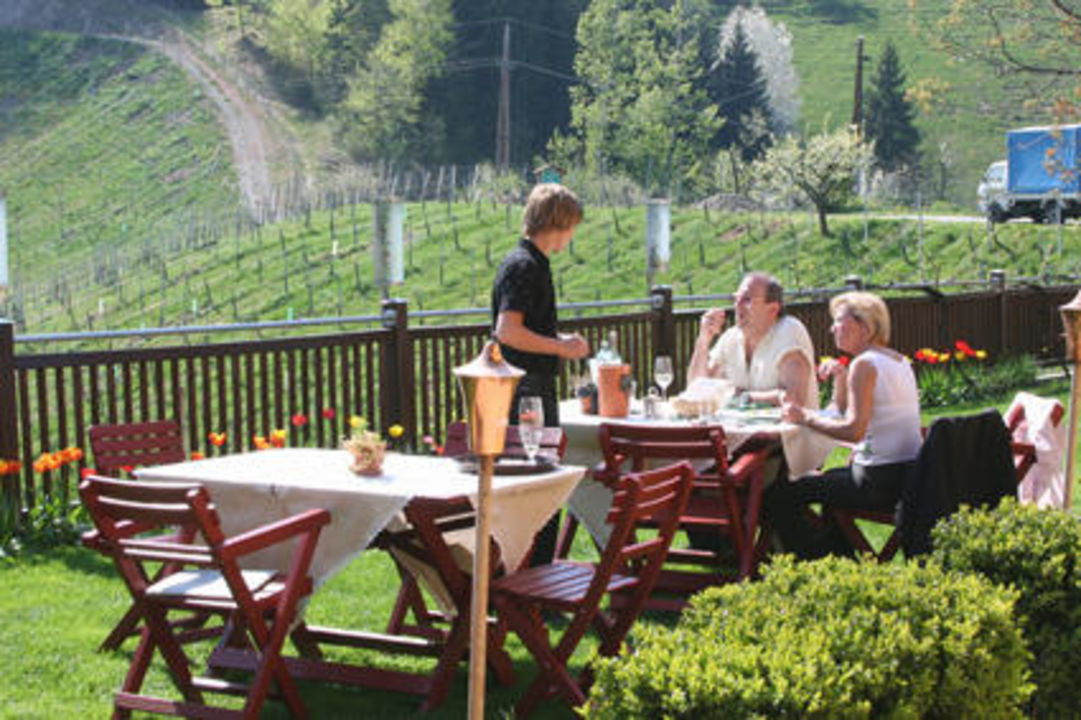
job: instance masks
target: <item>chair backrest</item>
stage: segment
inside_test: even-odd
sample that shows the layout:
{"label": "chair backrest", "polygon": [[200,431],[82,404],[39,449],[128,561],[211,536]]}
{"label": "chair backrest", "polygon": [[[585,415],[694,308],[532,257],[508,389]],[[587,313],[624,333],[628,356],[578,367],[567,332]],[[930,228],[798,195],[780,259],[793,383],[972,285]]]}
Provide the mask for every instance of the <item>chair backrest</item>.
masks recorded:
{"label": "chair backrest", "polygon": [[600,443],[605,463],[605,471],[610,477],[628,471],[638,472],[646,469],[648,460],[660,460],[705,459],[714,461],[718,475],[727,469],[727,453],[723,428],[716,426],[654,426],[614,423],[602,423],[599,430]]}
{"label": "chair backrest", "polygon": [[101,425],[89,427],[90,446],[94,457],[94,468],[99,473],[112,476],[119,475],[124,468],[181,462],[186,459],[181,428],[175,419],[144,422]]}
{"label": "chair backrest", "polygon": [[[447,428],[443,454],[447,457],[459,457],[469,453],[469,431],[467,423],[463,421],[454,421],[449,424]],[[554,458],[561,462],[565,454],[567,443],[565,432],[559,427],[543,427],[538,455]],[[506,433],[504,455],[517,456],[526,456],[525,451],[522,446],[518,426],[509,425]]]}
{"label": "chair backrest", "polygon": [[[83,503],[117,564],[118,569],[134,593],[145,589],[150,580],[144,564],[161,562],[174,567],[189,566],[218,569],[224,564],[218,550],[225,539],[220,527],[218,515],[205,489],[201,485],[126,481],[92,475],[80,482],[79,490]],[[164,541],[152,534],[164,528],[180,528],[180,533]],[[201,534],[204,543],[195,542]]]}
{"label": "chair backrest", "polygon": [[[618,572],[635,575],[637,581],[621,614],[621,623],[625,623],[624,632],[641,611],[654,587],[689,498],[695,474],[689,462],[683,461],[652,470],[627,474],[621,478],[606,519],[611,526],[611,535],[597,564],[591,586],[582,603],[586,608],[599,603],[613,575]],[[636,528],[648,522],[658,528],[656,534],[642,539],[637,538]]]}
{"label": "chair backrest", "polygon": [[930,551],[930,529],[937,520],[954,513],[961,504],[977,506],[997,503],[1001,498],[1013,495],[1017,487],[1017,475],[1008,431],[1000,413],[994,409],[967,416],[939,418],[930,426],[902,492],[900,531],[905,554],[910,557]]}

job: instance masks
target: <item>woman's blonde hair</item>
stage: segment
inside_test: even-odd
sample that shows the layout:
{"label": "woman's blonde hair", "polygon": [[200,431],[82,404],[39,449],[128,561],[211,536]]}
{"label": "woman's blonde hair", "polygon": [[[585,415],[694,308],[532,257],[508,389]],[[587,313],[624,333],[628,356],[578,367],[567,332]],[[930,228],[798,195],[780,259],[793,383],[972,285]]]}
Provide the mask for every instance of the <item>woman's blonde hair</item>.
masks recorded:
{"label": "woman's blonde hair", "polygon": [[835,316],[842,307],[855,319],[871,331],[870,343],[886,346],[889,342],[891,325],[889,311],[884,301],[878,296],[872,293],[861,291],[848,291],[832,298],[829,305],[831,316]]}
{"label": "woman's blonde hair", "polygon": [[581,222],[584,214],[581,202],[571,190],[557,183],[543,183],[535,186],[529,194],[523,215],[522,232],[525,237],[532,237],[547,230],[564,230],[575,226]]}

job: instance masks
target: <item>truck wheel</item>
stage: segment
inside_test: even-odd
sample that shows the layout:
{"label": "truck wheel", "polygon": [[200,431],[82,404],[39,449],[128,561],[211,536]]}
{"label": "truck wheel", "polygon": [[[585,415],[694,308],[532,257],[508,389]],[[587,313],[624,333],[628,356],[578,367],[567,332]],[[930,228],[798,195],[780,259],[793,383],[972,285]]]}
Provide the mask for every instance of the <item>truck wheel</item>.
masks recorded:
{"label": "truck wheel", "polygon": [[993,205],[989,207],[987,215],[989,222],[993,224],[1002,223],[1009,219],[1007,214],[999,205]]}

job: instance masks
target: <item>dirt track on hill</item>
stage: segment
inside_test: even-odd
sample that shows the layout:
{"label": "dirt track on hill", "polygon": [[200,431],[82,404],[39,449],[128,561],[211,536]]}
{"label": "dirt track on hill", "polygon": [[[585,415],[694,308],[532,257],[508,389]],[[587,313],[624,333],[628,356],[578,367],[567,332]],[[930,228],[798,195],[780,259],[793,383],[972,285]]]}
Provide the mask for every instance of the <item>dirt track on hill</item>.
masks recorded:
{"label": "dirt track on hill", "polygon": [[272,155],[289,144],[276,142],[269,132],[264,105],[244,92],[197,53],[182,34],[171,29],[173,25],[166,10],[127,0],[2,0],[0,7],[0,26],[23,29],[59,31],[139,43],[161,52],[197,83],[215,107],[228,137],[242,198],[249,212],[257,218],[274,211],[274,198],[269,169]]}

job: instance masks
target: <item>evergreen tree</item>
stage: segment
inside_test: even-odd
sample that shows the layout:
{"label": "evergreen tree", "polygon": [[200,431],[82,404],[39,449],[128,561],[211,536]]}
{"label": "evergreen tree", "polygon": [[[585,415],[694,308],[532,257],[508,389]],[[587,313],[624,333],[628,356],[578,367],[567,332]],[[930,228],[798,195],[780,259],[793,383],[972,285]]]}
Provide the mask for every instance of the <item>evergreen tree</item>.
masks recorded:
{"label": "evergreen tree", "polygon": [[874,154],[877,166],[888,171],[895,170],[904,165],[914,164],[917,158],[917,149],[920,139],[919,132],[913,123],[914,108],[904,96],[905,77],[900,65],[896,50],[891,41],[886,43],[881,60],[878,64],[867,104],[865,135],[868,140],[874,142]]}
{"label": "evergreen tree", "polygon": [[713,137],[713,147],[719,149],[738,147],[743,162],[749,162],[759,157],[770,144],[770,135],[762,130],[770,125],[771,113],[765,79],[758,62],[757,56],[749,44],[741,23],[737,23],[732,39],[725,48],[721,59],[711,68],[708,89],[710,98],[716,106],[724,123]]}
{"label": "evergreen tree", "polygon": [[326,35],[326,59],[323,73],[316,91],[317,96],[323,106],[338,104],[343,100],[347,92],[350,78],[364,70],[367,55],[378,39],[382,28],[392,17],[386,0],[332,0]]}

